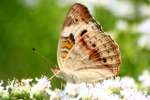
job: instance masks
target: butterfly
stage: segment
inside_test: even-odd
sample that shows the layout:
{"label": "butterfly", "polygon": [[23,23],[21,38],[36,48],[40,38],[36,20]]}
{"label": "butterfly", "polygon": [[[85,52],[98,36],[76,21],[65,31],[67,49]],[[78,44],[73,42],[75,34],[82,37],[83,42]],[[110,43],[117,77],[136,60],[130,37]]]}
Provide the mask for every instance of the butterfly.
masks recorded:
{"label": "butterfly", "polygon": [[88,10],[84,5],[79,3],[74,3],[76,4],[72,5],[67,15],[63,25],[58,45],[57,55],[57,59],[59,67],[60,68],[53,69],[53,71],[56,75],[58,77],[62,78],[68,82],[75,83],[79,83],[83,82],[90,83],[97,82],[105,79],[111,77],[118,75],[119,73],[121,61],[121,57],[118,45],[117,44],[111,37],[104,32],[103,31],[101,27],[92,16]]}

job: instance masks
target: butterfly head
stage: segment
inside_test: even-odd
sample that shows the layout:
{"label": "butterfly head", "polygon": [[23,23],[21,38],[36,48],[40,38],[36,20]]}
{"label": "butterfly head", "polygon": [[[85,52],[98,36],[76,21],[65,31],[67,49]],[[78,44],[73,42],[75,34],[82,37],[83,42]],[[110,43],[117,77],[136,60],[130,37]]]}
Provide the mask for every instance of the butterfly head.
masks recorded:
{"label": "butterfly head", "polygon": [[63,78],[61,77],[62,75],[61,76],[62,72],[59,68],[58,68],[54,68],[56,69],[51,69],[51,70],[55,76]]}

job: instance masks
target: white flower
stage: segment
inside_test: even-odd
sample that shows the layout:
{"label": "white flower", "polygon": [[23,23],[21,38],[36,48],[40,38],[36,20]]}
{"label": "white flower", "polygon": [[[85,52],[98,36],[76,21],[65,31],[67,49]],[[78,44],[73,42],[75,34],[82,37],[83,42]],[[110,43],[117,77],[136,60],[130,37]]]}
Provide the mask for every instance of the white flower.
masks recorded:
{"label": "white flower", "polygon": [[127,22],[123,20],[119,20],[116,24],[116,28],[120,30],[127,30],[128,27],[128,23]]}
{"label": "white flower", "polygon": [[138,45],[142,47],[145,47],[150,48],[150,35],[143,35],[139,38],[138,43]]}
{"label": "white flower", "polygon": [[146,17],[148,17],[149,16],[150,18],[150,5],[146,4],[141,4],[139,7],[139,11],[141,16]]}
{"label": "white flower", "polygon": [[7,90],[12,89],[14,87],[15,81],[16,80],[11,80],[13,81],[8,81],[8,85],[6,87]]}
{"label": "white flower", "polygon": [[120,81],[121,87],[122,89],[131,88],[136,88],[136,85],[134,79],[129,77],[123,77],[123,79],[122,77]]}
{"label": "white flower", "polygon": [[50,100],[79,100],[77,99],[75,98],[77,97],[73,97],[69,95],[69,97],[67,93],[66,94],[64,90],[57,89],[53,91],[51,91]]}
{"label": "white flower", "polygon": [[120,100],[120,99],[119,95],[108,95],[102,100]]}
{"label": "white flower", "polygon": [[123,0],[125,1],[121,0],[123,1],[119,0],[114,0],[116,1],[111,4],[112,6],[113,4],[112,8],[109,9],[114,13],[112,14],[116,14],[114,15],[127,18],[132,18],[134,14],[134,8],[132,3],[128,0]]}
{"label": "white flower", "polygon": [[103,84],[102,86],[99,82],[98,84],[96,84],[93,90],[92,96],[94,100],[96,99],[97,100],[97,99],[100,100],[106,100],[107,97],[107,99],[110,97],[110,93],[104,89],[103,88]]}
{"label": "white flower", "polygon": [[30,86],[30,82],[31,83],[33,79],[22,79],[21,82],[26,86]]}
{"label": "white flower", "polygon": [[4,90],[4,87],[1,85],[3,85],[3,81],[1,81],[0,84],[0,97],[3,99],[8,99],[9,98],[9,94],[7,90]]}
{"label": "white flower", "polygon": [[148,95],[147,98],[147,100],[150,100],[150,95]]}
{"label": "white flower", "polygon": [[107,96],[108,95],[107,92],[102,89],[101,89],[97,86],[96,86],[93,91],[93,95],[92,93],[93,99],[101,99]]}
{"label": "white flower", "polygon": [[150,23],[150,19],[146,19],[148,20],[145,20],[142,22],[137,26],[137,31],[141,33],[142,33],[142,34],[138,41],[139,46],[145,46],[149,48],[150,48],[150,27],[149,29]]}
{"label": "white flower", "polygon": [[60,98],[56,93],[55,95],[54,92],[50,98],[50,100],[61,100],[61,96]]}
{"label": "white flower", "polygon": [[111,12],[117,16],[122,17],[129,18],[133,17],[135,11],[134,10],[133,4],[128,0],[110,0],[112,1],[108,0],[64,0],[66,1],[62,0],[58,0],[58,4],[62,5],[75,3],[78,2],[83,4],[87,6],[88,6],[88,7],[92,13],[94,13],[94,9],[93,11],[94,6],[100,6],[111,11]]}
{"label": "white flower", "polygon": [[137,28],[140,33],[149,34],[150,34],[150,27],[149,29],[150,25],[150,19],[147,19],[145,20],[139,24]]}
{"label": "white flower", "polygon": [[1,85],[3,85],[3,81],[0,81],[0,91],[4,90],[4,87]]}
{"label": "white flower", "polygon": [[79,95],[77,94],[79,89],[82,85],[83,84],[77,84],[67,83],[65,87],[64,92],[70,96],[74,96]]}
{"label": "white flower", "polygon": [[66,87],[65,88],[65,93],[69,94],[68,95],[73,97],[78,96],[78,98],[87,97],[91,96],[92,93],[91,93],[93,89],[93,88],[92,84],[88,84],[84,83],[77,84],[67,83]]}
{"label": "white flower", "polygon": [[0,97],[4,99],[8,99],[9,98],[9,94],[7,90],[3,90],[2,92],[0,89]]}
{"label": "white flower", "polygon": [[[55,90],[51,90],[51,87],[50,82],[47,77],[43,77],[39,79],[37,77],[36,80],[37,83],[35,83],[31,80],[33,79],[22,79],[21,81],[15,80],[11,81],[9,85],[5,88],[3,85],[3,81],[0,82],[0,99],[10,99],[10,96],[15,98],[24,97],[30,99],[37,99],[39,98],[45,100],[49,99],[52,100],[86,100],[84,99],[93,100],[150,100],[149,90],[150,86],[150,81],[149,76],[150,78],[150,72],[149,72],[146,70],[139,78],[140,82],[141,80],[142,86],[142,88],[137,86],[141,86],[133,78],[129,77],[124,77],[120,78],[120,77],[113,78],[106,80],[101,81],[103,82],[97,82],[92,84],[88,83],[83,83],[77,84],[67,83],[64,90],[57,89]],[[7,91],[10,90],[10,92]]]}
{"label": "white flower", "polygon": [[128,0],[111,0],[111,3],[110,0],[100,0],[94,3],[98,6],[99,5],[105,8],[106,9],[110,10],[113,14],[120,17],[131,18],[133,17],[135,11],[134,10],[133,4]]}
{"label": "white flower", "polygon": [[143,93],[138,91],[134,89],[126,88],[128,89],[123,89],[121,92],[121,94],[125,100],[147,100],[146,95],[145,97],[145,93],[144,95]]}
{"label": "white flower", "polygon": [[82,83],[78,91],[79,95],[80,98],[85,97],[90,97],[91,96],[92,88],[91,84]]}
{"label": "white flower", "polygon": [[15,80],[11,82],[11,83],[7,88],[7,90],[11,89],[11,94],[16,97],[19,96],[23,95],[21,96],[25,97],[23,96],[29,96],[30,88],[32,87],[28,86],[27,86],[21,82],[17,81],[19,80]]}
{"label": "white flower", "polygon": [[47,77],[44,77],[40,79],[36,78],[37,84],[33,85],[33,87],[31,89],[30,94],[31,98],[35,95],[40,95],[42,93],[46,93],[50,90],[51,84],[50,86],[50,82]]}
{"label": "white flower", "polygon": [[121,78],[117,77],[114,79],[104,80],[102,84],[102,88],[106,90],[109,90],[115,88],[120,88],[120,79]]}
{"label": "white flower", "polygon": [[150,71],[149,73],[146,69],[140,77],[139,75],[139,81],[141,81],[143,87],[148,88],[149,87],[150,89]]}
{"label": "white flower", "polygon": [[20,1],[24,6],[29,7],[36,7],[40,2],[40,0],[20,0]]}

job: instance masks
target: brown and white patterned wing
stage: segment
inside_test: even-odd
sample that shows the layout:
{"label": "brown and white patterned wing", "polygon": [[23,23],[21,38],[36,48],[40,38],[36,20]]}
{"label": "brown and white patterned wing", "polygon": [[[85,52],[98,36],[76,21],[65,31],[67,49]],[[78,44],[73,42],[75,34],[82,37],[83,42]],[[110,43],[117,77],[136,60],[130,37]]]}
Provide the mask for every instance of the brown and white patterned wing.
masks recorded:
{"label": "brown and white patterned wing", "polygon": [[58,62],[60,67],[63,67],[62,61],[63,63],[65,58],[65,60],[67,59],[68,55],[72,48],[75,44],[76,39],[77,41],[78,35],[82,35],[82,34],[86,33],[87,24],[88,24],[90,20],[91,22],[95,23],[94,28],[96,24],[96,30],[100,30],[101,32],[101,28],[100,27],[95,21],[92,17],[87,8],[81,4],[77,3],[73,5],[70,9],[68,13],[64,22],[63,28],[62,29],[60,38],[58,46],[57,56]]}
{"label": "brown and white patterned wing", "polygon": [[[95,80],[100,80],[108,77],[117,75],[119,71],[119,66],[121,62],[120,52],[117,44],[113,41],[111,37],[103,32],[99,24],[97,24],[95,20],[92,17],[86,7],[81,4],[75,3],[71,8],[67,16],[62,30],[60,39],[58,47],[58,60],[60,69],[69,71],[73,73],[77,76],[80,81],[85,81],[91,80],[91,81]],[[90,75],[92,77],[88,77],[90,72],[94,74]]]}

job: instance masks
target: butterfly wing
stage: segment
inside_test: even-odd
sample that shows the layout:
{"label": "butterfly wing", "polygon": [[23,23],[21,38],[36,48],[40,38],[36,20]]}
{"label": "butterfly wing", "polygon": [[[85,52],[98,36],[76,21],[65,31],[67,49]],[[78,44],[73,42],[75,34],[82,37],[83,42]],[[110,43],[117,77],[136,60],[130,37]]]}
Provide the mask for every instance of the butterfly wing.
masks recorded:
{"label": "butterfly wing", "polygon": [[[76,38],[79,37],[76,35],[80,35],[77,33],[81,33],[82,36],[85,32],[86,34],[86,30],[82,30],[84,29],[85,29],[89,26],[85,25],[90,21],[93,21],[93,24],[94,22],[97,28],[97,30],[100,30],[101,29],[99,24],[97,24],[90,14],[87,8],[81,4],[77,3],[73,5],[70,9],[68,13],[64,22],[64,24],[62,28],[61,35],[59,41],[57,55],[58,62],[60,67],[64,67],[63,66],[61,62],[64,62],[61,60],[67,59],[67,57],[69,53],[70,52],[72,47],[74,46]],[[82,31],[82,34],[81,32]]]}
{"label": "butterfly wing", "polygon": [[[119,66],[121,62],[120,54],[118,46],[112,39],[111,37],[103,32],[99,24],[96,22],[87,9],[84,5],[77,3],[71,7],[71,8],[68,13],[66,18],[64,24],[59,42],[58,49],[58,59],[60,70],[66,71],[65,70],[72,72],[72,74],[76,75],[80,81],[91,80],[91,81],[104,79],[104,78],[117,75],[119,71]],[[94,73],[89,78],[89,73]]]}

